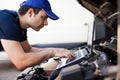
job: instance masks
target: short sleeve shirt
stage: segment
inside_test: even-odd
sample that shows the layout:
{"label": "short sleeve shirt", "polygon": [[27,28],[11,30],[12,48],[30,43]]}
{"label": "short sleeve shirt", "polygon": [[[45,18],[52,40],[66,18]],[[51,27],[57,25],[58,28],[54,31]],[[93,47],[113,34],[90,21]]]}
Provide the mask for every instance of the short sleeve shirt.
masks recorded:
{"label": "short sleeve shirt", "polygon": [[[27,40],[27,30],[26,29],[22,29],[20,26],[19,22],[19,18],[16,11],[8,10],[0,10],[0,39],[4,39],[17,41],[21,42]],[[0,50],[2,50],[3,49],[1,43],[0,44]]]}

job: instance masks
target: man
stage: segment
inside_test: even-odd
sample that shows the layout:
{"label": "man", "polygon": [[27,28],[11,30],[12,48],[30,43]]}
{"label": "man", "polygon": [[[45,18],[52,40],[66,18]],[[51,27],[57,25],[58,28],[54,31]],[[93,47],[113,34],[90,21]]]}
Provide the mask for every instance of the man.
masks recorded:
{"label": "man", "polygon": [[48,25],[48,23],[47,19],[50,18],[54,20],[57,20],[59,17],[55,14],[52,12],[49,1],[47,0],[25,0],[20,6],[20,10],[19,8],[18,12],[9,10],[1,10],[0,13],[0,39],[1,45],[0,49],[2,50],[3,48],[12,62],[16,67],[18,70],[22,70],[28,67],[33,66],[40,63],[49,58],[57,56],[62,58],[63,57],[68,58],[68,59],[73,57],[73,55],[69,50],[61,48],[38,48],[32,47],[29,43],[27,39],[27,28],[31,28],[35,30],[35,31],[39,31],[40,29],[46,25]]}

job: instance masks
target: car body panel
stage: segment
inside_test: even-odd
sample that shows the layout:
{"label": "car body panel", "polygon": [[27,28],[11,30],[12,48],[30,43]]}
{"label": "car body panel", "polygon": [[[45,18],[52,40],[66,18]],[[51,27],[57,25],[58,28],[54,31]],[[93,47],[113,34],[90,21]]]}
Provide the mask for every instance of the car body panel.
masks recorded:
{"label": "car body panel", "polygon": [[116,25],[115,25],[117,21],[116,22],[117,15],[115,15],[120,13],[118,12],[117,11],[117,0],[77,0],[79,3],[80,4],[91,12],[96,16],[94,17],[98,17],[102,19],[104,23],[105,22],[109,27],[116,28]]}

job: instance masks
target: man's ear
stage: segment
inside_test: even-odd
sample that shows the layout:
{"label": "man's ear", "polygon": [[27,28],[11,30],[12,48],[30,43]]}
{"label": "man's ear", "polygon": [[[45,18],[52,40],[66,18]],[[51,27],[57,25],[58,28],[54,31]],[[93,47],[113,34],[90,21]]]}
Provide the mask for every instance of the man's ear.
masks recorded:
{"label": "man's ear", "polygon": [[34,14],[34,10],[31,8],[27,11],[27,15],[30,17]]}

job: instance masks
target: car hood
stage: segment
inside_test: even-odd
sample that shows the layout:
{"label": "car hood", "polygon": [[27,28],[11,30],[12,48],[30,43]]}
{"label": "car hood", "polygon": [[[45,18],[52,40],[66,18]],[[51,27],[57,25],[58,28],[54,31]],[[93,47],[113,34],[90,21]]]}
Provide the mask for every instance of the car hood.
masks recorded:
{"label": "car hood", "polygon": [[79,3],[80,4],[91,12],[96,16],[94,17],[98,17],[110,27],[116,28],[117,20],[116,22],[117,18],[117,14],[119,14],[119,12],[117,10],[117,0],[77,0]]}

